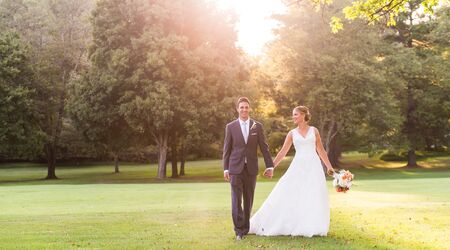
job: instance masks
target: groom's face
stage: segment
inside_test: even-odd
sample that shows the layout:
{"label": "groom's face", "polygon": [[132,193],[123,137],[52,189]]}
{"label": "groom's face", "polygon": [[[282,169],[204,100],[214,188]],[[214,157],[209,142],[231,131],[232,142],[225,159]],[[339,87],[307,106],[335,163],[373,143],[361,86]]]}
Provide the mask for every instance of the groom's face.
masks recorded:
{"label": "groom's face", "polygon": [[238,104],[237,111],[239,113],[239,117],[244,120],[248,119],[249,115],[250,109],[249,103],[245,102],[241,102]]}

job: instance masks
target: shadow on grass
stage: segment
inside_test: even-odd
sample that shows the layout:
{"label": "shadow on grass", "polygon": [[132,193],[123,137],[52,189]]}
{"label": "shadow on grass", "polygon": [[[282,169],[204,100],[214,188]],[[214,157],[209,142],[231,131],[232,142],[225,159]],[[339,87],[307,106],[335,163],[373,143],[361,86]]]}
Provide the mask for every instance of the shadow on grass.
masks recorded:
{"label": "shadow on grass", "polygon": [[[95,163],[86,165],[74,166],[69,165],[57,166],[56,173],[59,179],[53,180],[49,180],[45,179],[47,169],[45,164],[28,163],[14,163],[0,164],[0,185],[40,185],[65,184],[69,185],[88,184],[141,184],[164,183],[199,183],[224,182],[220,165],[220,160],[214,161],[204,161],[190,162],[186,169],[187,175],[176,178],[170,178],[170,169],[168,169],[168,177],[164,179],[160,179],[156,178],[156,166],[128,163],[121,164],[120,168],[121,172],[116,175],[113,171],[113,165],[110,163]],[[348,169],[355,175],[355,180],[413,179],[416,178],[450,178],[450,166],[446,165],[443,168],[442,164],[447,164],[447,158],[435,158],[429,161],[440,166],[436,168],[379,168],[367,167],[366,162],[356,161],[351,162],[352,167],[347,167],[348,161],[343,164],[343,168]],[[276,171],[273,179],[268,179],[258,176],[258,182],[271,182],[278,181],[287,169],[290,161],[284,161]],[[262,173],[263,163],[260,168]]]}
{"label": "shadow on grass", "polygon": [[[173,183],[212,183],[223,182],[223,178],[220,176],[213,176],[189,175],[182,176],[175,178],[168,177],[164,179],[159,179],[143,171],[139,172],[134,171],[130,172],[123,171],[117,174],[112,172],[108,173],[99,171],[99,172],[90,171],[89,173],[79,173],[81,172],[74,173],[66,172],[62,174],[58,174],[58,170],[57,173],[58,179],[45,179],[45,173],[42,173],[42,177],[34,177],[25,178],[21,177],[15,178],[11,176],[4,180],[0,175],[0,186],[3,185],[71,185],[94,184],[150,184]],[[37,174],[33,174],[33,176],[37,176]]]}

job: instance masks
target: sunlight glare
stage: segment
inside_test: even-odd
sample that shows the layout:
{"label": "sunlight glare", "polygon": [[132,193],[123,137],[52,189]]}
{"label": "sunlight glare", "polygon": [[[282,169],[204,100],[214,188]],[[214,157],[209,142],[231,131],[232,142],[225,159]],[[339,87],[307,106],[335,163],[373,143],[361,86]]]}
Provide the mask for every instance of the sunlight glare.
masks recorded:
{"label": "sunlight glare", "polygon": [[237,46],[241,47],[246,53],[254,56],[261,55],[264,45],[268,42],[274,39],[274,35],[272,31],[278,24],[278,22],[270,18],[272,14],[281,14],[286,12],[286,7],[281,0],[215,0],[218,4],[219,8],[226,9],[234,9],[239,16],[239,23],[237,24],[238,36]]}

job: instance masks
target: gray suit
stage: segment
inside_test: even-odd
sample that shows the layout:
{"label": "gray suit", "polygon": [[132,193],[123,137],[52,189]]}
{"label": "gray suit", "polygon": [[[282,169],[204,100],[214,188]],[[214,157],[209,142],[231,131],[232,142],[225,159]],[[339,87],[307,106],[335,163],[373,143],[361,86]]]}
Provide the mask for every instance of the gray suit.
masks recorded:
{"label": "gray suit", "polygon": [[[248,139],[246,144],[243,136],[239,119],[238,119],[226,125],[223,155],[223,169],[229,171],[232,195],[232,214],[235,231],[237,235],[244,235],[248,233],[250,225],[249,222],[253,201],[254,193],[256,182],[256,177],[258,173],[258,166],[257,147],[259,146],[264,158],[266,168],[273,167],[273,162],[269,152],[269,148],[265,137],[262,124],[250,119]],[[243,200],[244,209],[242,209],[242,202]]]}

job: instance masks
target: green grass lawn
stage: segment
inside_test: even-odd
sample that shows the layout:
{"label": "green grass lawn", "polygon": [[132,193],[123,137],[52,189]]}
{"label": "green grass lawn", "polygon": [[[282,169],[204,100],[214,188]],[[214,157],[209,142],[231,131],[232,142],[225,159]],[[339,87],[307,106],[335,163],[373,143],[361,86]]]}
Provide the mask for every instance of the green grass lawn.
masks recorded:
{"label": "green grass lawn", "polygon": [[[356,175],[355,185],[347,194],[337,193],[332,189],[329,179],[331,214],[331,224],[328,237],[268,237],[250,236],[240,242],[234,241],[230,208],[230,185],[223,182],[220,160],[189,162],[186,167],[187,176],[178,179],[156,180],[156,165],[123,164],[119,175],[113,173],[113,165],[93,164],[86,166],[64,166],[56,168],[59,180],[42,180],[46,173],[45,165],[25,163],[0,165],[0,249],[177,249],[181,248],[196,249],[303,249],[450,249],[450,157],[429,158],[421,162],[426,168],[409,170],[394,167],[390,164],[356,154],[344,156],[343,164]],[[288,158],[276,173],[276,178],[270,180],[259,177],[255,197],[254,211],[259,207],[289,163]]]}

